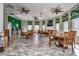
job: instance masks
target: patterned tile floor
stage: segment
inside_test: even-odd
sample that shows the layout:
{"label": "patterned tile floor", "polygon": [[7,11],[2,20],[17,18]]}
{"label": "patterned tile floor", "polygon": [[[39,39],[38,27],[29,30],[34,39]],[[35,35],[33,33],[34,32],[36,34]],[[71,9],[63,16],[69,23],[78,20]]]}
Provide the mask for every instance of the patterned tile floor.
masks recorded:
{"label": "patterned tile floor", "polygon": [[53,44],[50,48],[48,45],[48,37],[39,37],[39,35],[34,35],[32,40],[28,39],[30,40],[24,39],[22,37],[20,38],[16,37],[14,41],[14,44],[10,44],[9,48],[5,49],[5,51],[4,52],[0,52],[0,56],[77,56],[74,54],[72,54],[71,48],[67,49],[64,54],[62,49],[57,47],[54,45]]}

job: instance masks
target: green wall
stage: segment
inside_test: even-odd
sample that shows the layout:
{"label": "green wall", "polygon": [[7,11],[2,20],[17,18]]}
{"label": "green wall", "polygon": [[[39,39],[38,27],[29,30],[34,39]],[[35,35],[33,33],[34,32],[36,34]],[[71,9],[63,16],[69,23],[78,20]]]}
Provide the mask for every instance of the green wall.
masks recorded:
{"label": "green wall", "polygon": [[12,29],[15,29],[13,28],[17,29],[21,29],[21,20],[15,18],[10,16],[8,16],[8,22],[11,22]]}

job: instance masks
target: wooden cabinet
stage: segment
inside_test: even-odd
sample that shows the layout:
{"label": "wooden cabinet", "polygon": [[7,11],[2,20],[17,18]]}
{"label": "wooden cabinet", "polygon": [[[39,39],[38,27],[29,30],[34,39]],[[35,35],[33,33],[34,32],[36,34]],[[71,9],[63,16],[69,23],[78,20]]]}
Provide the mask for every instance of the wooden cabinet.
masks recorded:
{"label": "wooden cabinet", "polygon": [[7,48],[8,48],[9,44],[9,30],[7,29],[8,30],[4,30],[4,47]]}

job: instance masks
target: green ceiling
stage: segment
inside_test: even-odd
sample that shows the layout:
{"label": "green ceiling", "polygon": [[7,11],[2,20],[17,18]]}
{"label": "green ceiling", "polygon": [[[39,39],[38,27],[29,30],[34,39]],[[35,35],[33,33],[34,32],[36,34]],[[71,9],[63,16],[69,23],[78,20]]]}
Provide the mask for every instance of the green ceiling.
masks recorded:
{"label": "green ceiling", "polygon": [[71,19],[73,19],[79,17],[79,7],[77,7],[77,8],[71,11]]}
{"label": "green ceiling", "polygon": [[63,18],[62,22],[69,20],[68,19],[68,14],[64,14],[66,15],[62,16],[62,20]]}

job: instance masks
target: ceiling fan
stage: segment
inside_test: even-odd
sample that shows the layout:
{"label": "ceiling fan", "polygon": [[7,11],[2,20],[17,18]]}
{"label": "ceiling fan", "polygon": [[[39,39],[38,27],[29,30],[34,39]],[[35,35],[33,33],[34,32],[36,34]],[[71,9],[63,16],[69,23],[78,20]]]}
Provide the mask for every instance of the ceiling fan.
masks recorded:
{"label": "ceiling fan", "polygon": [[63,12],[62,9],[64,8],[60,8],[60,5],[55,8],[51,8],[50,12],[51,11],[53,13],[59,14],[59,13]]}
{"label": "ceiling fan", "polygon": [[43,13],[40,13],[40,17],[44,16],[43,15]]}
{"label": "ceiling fan", "polygon": [[28,14],[30,11],[30,9],[23,7],[22,7],[17,10],[21,12],[19,13],[24,13]]}

